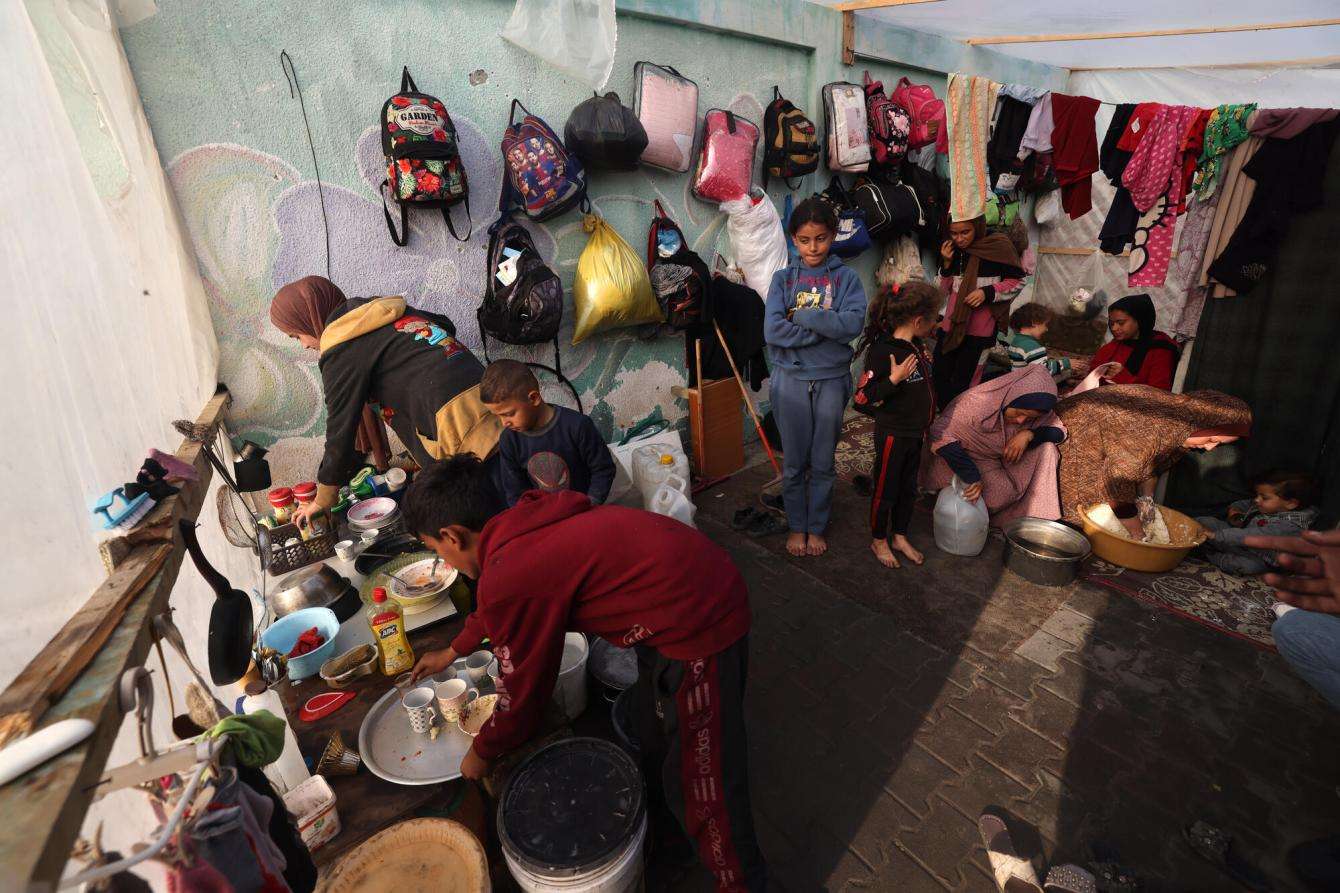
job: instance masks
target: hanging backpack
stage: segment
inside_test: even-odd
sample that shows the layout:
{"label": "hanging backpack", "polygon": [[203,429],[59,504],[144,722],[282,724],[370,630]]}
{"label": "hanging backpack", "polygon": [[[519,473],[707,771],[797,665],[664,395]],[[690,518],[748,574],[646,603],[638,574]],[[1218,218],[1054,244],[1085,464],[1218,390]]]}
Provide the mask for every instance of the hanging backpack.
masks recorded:
{"label": "hanging backpack", "polygon": [[911,127],[911,119],[906,109],[896,103],[885,94],[882,82],[872,80],[867,70],[864,74],[864,88],[870,132],[871,153],[876,164],[887,166],[896,166],[902,162],[907,152]]}
{"label": "hanging backpack", "polygon": [[759,136],[758,128],[751,122],[727,110],[709,109],[704,118],[703,135],[692,188],[693,194],[702,200],[718,203],[737,199],[748,194],[753,185],[753,167]]}
{"label": "hanging backpack", "polygon": [[564,290],[559,277],[546,265],[535,246],[530,234],[522,225],[503,216],[490,227],[484,296],[476,313],[487,364],[489,335],[507,344],[524,345],[552,342],[554,347],[554,367],[532,362],[527,365],[550,372],[571,391],[580,410],[581,402],[574,385],[562,374],[558,340],[558,334],[562,319]]}
{"label": "hanging backpack", "polygon": [[908,162],[904,164],[902,170],[903,182],[911,186],[920,208],[923,222],[918,228],[918,242],[928,250],[937,251],[946,236],[949,191],[947,183],[934,172],[927,170],[919,165]]}
{"label": "hanging backpack", "polygon": [[632,170],[636,168],[640,157],[648,145],[647,133],[633,111],[622,104],[617,93],[611,92],[602,96],[595,94],[574,108],[565,126],[564,142],[568,151],[578,156],[587,168],[605,168],[617,170]]}
{"label": "hanging backpack", "polygon": [[837,215],[837,229],[832,243],[831,252],[837,256],[846,259],[857,256],[869,248],[872,243],[865,212],[858,207],[843,186],[839,178],[835,174],[825,191],[814,196],[834,209]]}
{"label": "hanging backpack", "polygon": [[845,82],[834,82],[824,86],[822,90],[824,105],[826,137],[826,162],[829,169],[838,172],[863,172],[869,168],[871,150],[865,100],[861,86]]}
{"label": "hanging backpack", "polygon": [[937,142],[942,129],[946,127],[946,109],[943,101],[936,97],[933,88],[928,85],[913,85],[907,77],[901,77],[890,97],[892,101],[906,110],[911,120],[908,144],[909,149],[918,149]]}
{"label": "hanging backpack", "polygon": [[769,176],[781,178],[791,190],[795,188],[789,181],[817,170],[819,157],[817,135],[814,125],[793,103],[781,96],[778,87],[774,85],[774,98],[764,113],[764,187],[767,188]]}
{"label": "hanging backpack", "polygon": [[[568,152],[555,132],[541,119],[532,114],[516,98],[512,102],[508,126],[500,143],[506,170],[500,209],[506,211],[519,206],[530,219],[538,221],[555,217],[586,201],[586,183],[584,170],[580,159]],[[516,121],[515,114],[519,107],[525,114],[521,121]]]}
{"label": "hanging backpack", "polygon": [[665,212],[658,199],[653,201],[655,214],[649,230],[647,248],[647,265],[653,292],[665,313],[666,322],[679,331],[703,320],[706,315],[707,301],[711,280],[711,274],[705,262],[689,248],[683,232]]}
{"label": "hanging backpack", "polygon": [[851,193],[852,203],[864,212],[866,225],[871,237],[885,237],[904,234],[924,224],[922,210],[913,189],[905,184],[893,182],[883,176],[873,174],[858,179]]}
{"label": "hanging backpack", "polygon": [[671,67],[640,61],[634,67],[635,86],[634,109],[648,136],[648,145],[641,158],[642,162],[674,172],[688,172],[694,159],[692,153],[698,119],[698,86]]}
{"label": "hanging backpack", "polygon": [[[394,244],[404,247],[408,241],[408,210],[411,206],[440,209],[451,235],[459,241],[465,241],[470,235],[468,192],[465,170],[461,162],[455,127],[443,103],[435,97],[418,91],[408,69],[403,67],[400,91],[385,102],[380,119],[382,149],[387,163],[387,179],[380,185],[385,219]],[[466,230],[464,238],[457,234],[450,215],[450,206],[463,203],[466,213]],[[400,235],[396,230],[384,197],[388,186],[392,199],[400,207]]]}

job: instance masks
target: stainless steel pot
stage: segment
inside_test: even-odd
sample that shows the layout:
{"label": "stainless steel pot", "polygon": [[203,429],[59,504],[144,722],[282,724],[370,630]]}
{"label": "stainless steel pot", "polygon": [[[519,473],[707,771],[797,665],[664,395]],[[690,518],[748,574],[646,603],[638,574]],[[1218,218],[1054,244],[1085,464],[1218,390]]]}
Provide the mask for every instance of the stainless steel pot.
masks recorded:
{"label": "stainless steel pot", "polygon": [[1005,567],[1032,582],[1047,586],[1063,586],[1075,581],[1080,565],[1091,552],[1090,542],[1083,534],[1059,522],[1025,516],[1012,522],[1004,528],[1005,543],[1003,558]]}
{"label": "stainless steel pot", "polygon": [[333,608],[351,587],[349,581],[323,562],[294,571],[279,580],[269,598],[271,611],[276,619],[304,608],[319,607]]}

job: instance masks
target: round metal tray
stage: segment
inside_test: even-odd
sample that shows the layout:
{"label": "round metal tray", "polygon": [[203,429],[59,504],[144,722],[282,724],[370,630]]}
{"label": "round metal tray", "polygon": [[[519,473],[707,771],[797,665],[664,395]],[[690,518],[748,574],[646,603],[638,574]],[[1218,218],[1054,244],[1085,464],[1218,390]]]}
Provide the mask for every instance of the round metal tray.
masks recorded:
{"label": "round metal tray", "polygon": [[[400,701],[401,692],[393,687],[369,709],[360,727],[358,735],[358,750],[367,768],[383,780],[406,785],[427,785],[449,781],[460,777],[461,762],[473,743],[473,738],[465,733],[454,723],[444,725],[435,740],[413,731]],[[479,687],[481,695],[492,693],[492,687],[486,682]],[[463,668],[464,660],[457,663]]]}

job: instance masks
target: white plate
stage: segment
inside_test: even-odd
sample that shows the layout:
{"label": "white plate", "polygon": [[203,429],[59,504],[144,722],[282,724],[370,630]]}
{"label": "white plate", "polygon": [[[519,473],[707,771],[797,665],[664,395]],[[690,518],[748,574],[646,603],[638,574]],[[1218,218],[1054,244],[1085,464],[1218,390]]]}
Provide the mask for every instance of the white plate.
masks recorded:
{"label": "white plate", "polygon": [[349,509],[346,516],[349,523],[366,528],[380,527],[398,513],[398,506],[395,501],[387,497],[375,497],[358,502]]}
{"label": "white plate", "polygon": [[365,765],[378,777],[394,783],[406,785],[429,785],[448,781],[461,777],[460,764],[474,741],[454,723],[442,726],[436,740],[413,731],[406,713],[400,702],[400,691],[393,687],[368,710],[359,731],[358,748]]}
{"label": "white plate", "polygon": [[407,597],[400,591],[407,584],[400,582],[405,579],[411,586],[421,578],[427,583],[428,573],[436,559],[427,558],[408,565],[395,571],[395,576],[389,578],[391,594],[407,610],[417,601],[425,600],[446,590],[456,581],[459,572],[455,569],[439,562],[435,579],[437,584],[436,588]]}

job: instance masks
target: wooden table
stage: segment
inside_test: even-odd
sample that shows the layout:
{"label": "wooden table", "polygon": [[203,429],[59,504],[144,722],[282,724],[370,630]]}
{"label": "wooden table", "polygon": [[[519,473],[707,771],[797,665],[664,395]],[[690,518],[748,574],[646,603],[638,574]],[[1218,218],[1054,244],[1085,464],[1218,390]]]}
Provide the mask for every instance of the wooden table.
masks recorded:
{"label": "wooden table", "polygon": [[[400,785],[379,778],[363,765],[356,775],[327,777],[336,797],[336,806],[342,828],[338,835],[312,854],[317,865],[327,864],[381,830],[435,801],[449,803],[456,801],[465,782],[461,779],[432,785]],[[356,692],[356,697],[331,715],[312,722],[297,719],[299,708],[312,696],[331,689],[316,675],[296,685],[282,679],[277,688],[301,752],[314,763],[320,756],[332,732],[339,730],[347,747],[357,749],[359,729],[367,712],[394,684],[393,679],[376,672],[357,680],[344,690]],[[416,657],[430,650],[447,647],[463,626],[463,618],[458,616],[408,633]]]}

